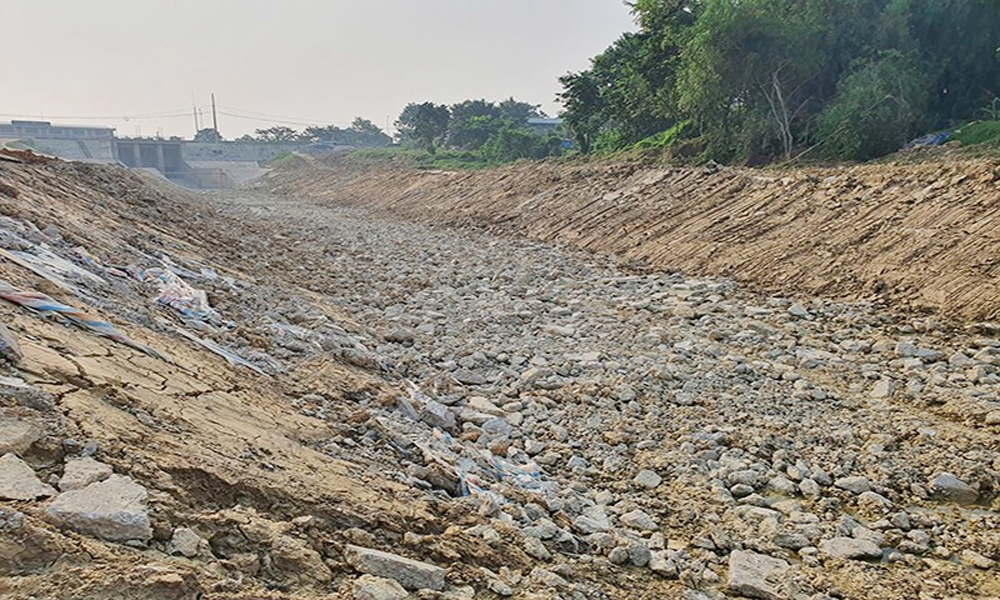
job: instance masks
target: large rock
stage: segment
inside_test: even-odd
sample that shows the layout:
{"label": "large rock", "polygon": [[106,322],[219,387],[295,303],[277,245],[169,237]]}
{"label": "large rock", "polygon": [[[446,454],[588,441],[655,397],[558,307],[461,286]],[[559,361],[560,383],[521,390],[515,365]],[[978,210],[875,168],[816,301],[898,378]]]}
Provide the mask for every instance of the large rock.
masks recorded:
{"label": "large rock", "polygon": [[152,535],[146,504],[147,491],[128,477],[113,474],[105,481],[93,483],[82,489],[62,493],[46,508],[46,516],[55,524],[109,541],[148,540]]}
{"label": "large rock", "polygon": [[25,501],[55,494],[55,489],[41,482],[31,467],[11,452],[0,457],[0,499]]}
{"label": "large rock", "polygon": [[573,526],[581,533],[585,535],[601,532],[609,531],[612,525],[610,520],[602,506],[598,505],[589,508],[573,520]]}
{"label": "large rock", "polygon": [[620,518],[621,523],[628,527],[642,531],[654,531],[658,529],[657,522],[649,515],[640,509],[636,509],[622,515]]}
{"label": "large rock", "polygon": [[866,477],[856,476],[839,478],[834,482],[834,486],[851,492],[855,494],[861,494],[868,491],[871,491],[872,487],[870,482]]}
{"label": "large rock", "polygon": [[405,600],[409,595],[407,591],[395,580],[376,577],[366,574],[358,578],[353,585],[353,596],[354,600]]}
{"label": "large rock", "polygon": [[484,375],[478,372],[467,369],[459,369],[453,373],[453,377],[459,382],[465,385],[470,385],[477,386],[486,384],[488,381]]}
{"label": "large rock", "polygon": [[882,553],[880,547],[872,541],[866,540],[843,537],[838,537],[822,541],[819,547],[821,552],[829,556],[836,558],[842,558],[862,560],[880,558]]}
{"label": "large rock", "polygon": [[433,427],[446,430],[454,428],[456,424],[455,415],[448,407],[434,400],[429,400],[419,414],[419,418]]}
{"label": "large rock", "polygon": [[393,554],[353,545],[347,545],[345,549],[345,557],[348,563],[358,571],[371,575],[395,580],[405,588],[411,590],[427,589],[439,591],[445,587],[445,569],[426,563],[417,561]]}
{"label": "large rock", "polygon": [[748,597],[766,600],[783,600],[788,597],[782,592],[782,578],[790,568],[789,564],[784,560],[748,551],[738,550],[731,553],[729,559],[729,566],[728,587],[734,592]]}
{"label": "large rock", "polygon": [[113,470],[111,466],[100,462],[88,456],[83,458],[71,460],[66,463],[63,475],[59,482],[59,489],[64,492],[83,488],[93,483],[105,480],[113,474]]}
{"label": "large rock", "polygon": [[286,576],[286,581],[290,580],[295,581],[300,585],[312,585],[318,583],[325,583],[331,580],[333,574],[323,561],[322,556],[303,541],[289,536],[279,535],[271,540],[269,556],[273,569]]}
{"label": "large rock", "polygon": [[22,455],[37,441],[42,437],[42,431],[36,426],[27,422],[15,420],[0,422],[0,455],[11,453]]}
{"label": "large rock", "polygon": [[188,558],[192,558],[198,555],[203,540],[194,530],[184,527],[178,527],[173,532],[172,537],[168,545],[168,553],[173,555],[178,554],[182,555]]}
{"label": "large rock", "polygon": [[946,472],[940,472],[931,480],[931,487],[936,498],[953,502],[960,504],[974,504],[978,499],[978,492],[966,483],[950,473]]}
{"label": "large rock", "polygon": [[652,490],[659,486],[662,481],[662,477],[654,471],[648,470],[641,470],[636,476],[633,481],[641,487]]}

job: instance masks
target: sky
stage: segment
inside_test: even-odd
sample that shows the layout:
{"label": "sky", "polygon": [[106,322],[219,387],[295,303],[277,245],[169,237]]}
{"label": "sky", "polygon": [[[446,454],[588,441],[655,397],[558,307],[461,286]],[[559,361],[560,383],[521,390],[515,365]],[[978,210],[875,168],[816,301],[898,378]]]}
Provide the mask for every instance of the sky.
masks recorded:
{"label": "sky", "polygon": [[0,120],[35,119],[116,127],[119,136],[193,136],[195,126],[194,105],[202,111],[201,127],[211,127],[210,95],[215,92],[221,134],[229,140],[262,127],[283,124],[299,129],[309,124],[347,126],[359,115],[384,128],[394,122],[406,103],[430,101],[449,104],[471,99],[501,100],[512,96],[557,114],[558,76],[587,68],[590,59],[634,26],[627,7],[619,0],[0,0]]}

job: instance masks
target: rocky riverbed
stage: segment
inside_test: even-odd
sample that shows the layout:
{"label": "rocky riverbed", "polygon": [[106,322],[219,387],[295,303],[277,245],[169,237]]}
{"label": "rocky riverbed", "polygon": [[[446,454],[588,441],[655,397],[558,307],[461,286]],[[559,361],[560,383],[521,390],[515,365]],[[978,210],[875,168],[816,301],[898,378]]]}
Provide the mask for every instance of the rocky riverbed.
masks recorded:
{"label": "rocky riverbed", "polygon": [[[381,413],[390,430],[421,450],[414,455],[360,440],[363,451],[397,459],[406,481],[437,494],[472,494],[481,514],[524,535],[523,551],[543,563],[563,564],[613,580],[639,568],[685,583],[692,597],[713,597],[727,589],[765,598],[861,597],[861,590],[889,597],[944,597],[948,594],[996,594],[994,560],[1000,551],[997,511],[1000,343],[993,337],[949,329],[935,318],[906,318],[867,305],[749,295],[731,281],[699,279],[677,273],[628,271],[605,259],[549,246],[372,218],[363,211],[261,197],[231,199],[225,211],[243,220],[255,215],[295,231],[293,249],[272,254],[278,265],[301,261],[299,280],[329,297],[366,327],[366,341],[391,379],[406,382],[412,392],[395,407],[365,406]],[[325,448],[336,456],[358,453],[355,439],[346,436]],[[754,574],[760,567],[779,576],[773,584]],[[488,540],[499,533],[486,524],[475,530]],[[515,590],[519,581],[500,581],[499,591]]]}
{"label": "rocky riverbed", "polygon": [[[101,314],[131,337],[107,339],[4,303],[0,370],[0,593],[16,598],[67,596],[143,598],[573,598],[935,599],[1000,597],[1000,344],[993,329],[825,298],[762,296],[726,280],[619,265],[614,259],[551,245],[410,222],[383,212],[252,192],[182,198],[117,172],[55,166],[13,172],[23,200],[0,202],[3,247],[22,262],[0,262],[0,277],[21,289],[40,289]],[[206,292],[210,306],[164,301],[161,285],[176,278]]]}

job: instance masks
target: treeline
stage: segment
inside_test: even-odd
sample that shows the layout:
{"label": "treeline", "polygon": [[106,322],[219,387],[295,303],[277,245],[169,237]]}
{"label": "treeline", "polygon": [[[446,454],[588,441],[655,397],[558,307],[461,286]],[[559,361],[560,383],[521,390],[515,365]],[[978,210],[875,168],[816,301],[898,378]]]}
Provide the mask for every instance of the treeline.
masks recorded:
{"label": "treeline", "polygon": [[[234,141],[240,142],[257,142],[270,143],[287,142],[310,143],[324,143],[362,147],[385,147],[393,142],[392,138],[376,125],[369,120],[359,117],[354,119],[350,127],[344,128],[331,125],[325,126],[309,126],[300,131],[290,127],[282,125],[256,129],[254,135],[244,135]],[[198,131],[194,140],[205,142],[219,142],[224,140],[215,129],[209,128]]]}
{"label": "treeline", "polygon": [[565,120],[582,152],[611,152],[634,146],[672,146],[675,152],[696,154],[719,161],[758,163],[804,155],[863,160],[893,152],[921,133],[948,128],[973,118],[1000,94],[1000,3],[995,0],[639,0],[629,2],[640,29],[626,34],[593,60],[589,70],[560,77]]}
{"label": "treeline", "polygon": [[433,153],[441,148],[478,154],[485,162],[500,163],[526,158],[538,159],[562,153],[563,139],[559,132],[551,129],[546,131],[531,127],[528,121],[533,118],[547,118],[537,106],[510,98],[498,103],[481,100],[469,100],[449,106],[428,102],[408,104],[395,123],[401,143]]}

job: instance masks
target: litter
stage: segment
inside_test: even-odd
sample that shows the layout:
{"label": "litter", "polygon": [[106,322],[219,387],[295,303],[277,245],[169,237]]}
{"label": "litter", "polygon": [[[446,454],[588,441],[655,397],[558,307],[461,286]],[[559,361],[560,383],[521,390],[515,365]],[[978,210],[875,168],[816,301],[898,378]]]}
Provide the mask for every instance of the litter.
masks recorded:
{"label": "litter", "polygon": [[137,278],[146,283],[157,287],[160,295],[155,299],[159,304],[170,306],[191,321],[195,322],[200,321],[218,327],[228,326],[221,318],[218,312],[210,306],[206,292],[191,286],[183,280],[169,268],[153,268],[144,270],[137,269],[134,274]]}
{"label": "litter", "polygon": [[105,272],[116,277],[126,278],[128,274],[119,269],[112,267],[105,266],[101,260],[89,253],[86,249],[81,246],[74,248],[74,251],[86,265],[96,270]]}
{"label": "litter", "polygon": [[21,291],[17,290],[4,281],[0,280],[0,298],[38,312],[54,314],[67,320],[77,326],[91,331],[100,336],[133,348],[172,364],[173,360],[169,357],[148,346],[136,342],[130,339],[110,323],[99,319],[83,311],[59,302],[44,294],[32,291]]}
{"label": "litter", "polygon": [[912,149],[926,147],[934,147],[939,146],[948,141],[952,133],[951,130],[929,134],[913,140],[906,145],[905,149]]}
{"label": "litter", "polygon": [[[47,251],[41,256],[25,252],[8,250],[0,248],[0,256],[24,268],[49,281],[61,289],[80,296],[80,290],[72,283],[66,279],[65,275],[75,274],[92,282],[102,284],[106,283],[103,279]],[[39,251],[45,249],[38,247]]]}
{"label": "litter", "polygon": [[225,358],[230,364],[244,366],[266,377],[271,377],[258,366],[228,350],[213,341],[201,338],[192,333],[177,327],[175,330],[184,337]]}

